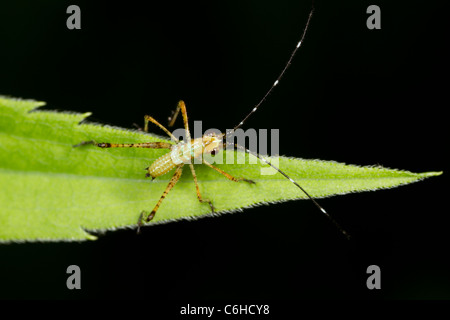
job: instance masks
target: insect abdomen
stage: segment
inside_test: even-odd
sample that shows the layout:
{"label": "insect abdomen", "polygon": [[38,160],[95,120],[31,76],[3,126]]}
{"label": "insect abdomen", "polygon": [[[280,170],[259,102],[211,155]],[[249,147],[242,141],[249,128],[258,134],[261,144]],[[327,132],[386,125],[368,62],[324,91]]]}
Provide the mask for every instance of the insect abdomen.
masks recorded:
{"label": "insect abdomen", "polygon": [[198,157],[202,155],[203,146],[201,138],[192,140],[190,145],[183,142],[177,144],[172,146],[171,152],[168,153],[155,160],[152,164],[148,169],[149,174],[151,175],[153,179],[168,172],[178,165],[185,163],[190,163],[192,158]]}
{"label": "insect abdomen", "polygon": [[148,173],[150,174],[153,179],[166,173],[173,169],[176,165],[172,160],[170,152],[166,154],[155,160],[148,169]]}

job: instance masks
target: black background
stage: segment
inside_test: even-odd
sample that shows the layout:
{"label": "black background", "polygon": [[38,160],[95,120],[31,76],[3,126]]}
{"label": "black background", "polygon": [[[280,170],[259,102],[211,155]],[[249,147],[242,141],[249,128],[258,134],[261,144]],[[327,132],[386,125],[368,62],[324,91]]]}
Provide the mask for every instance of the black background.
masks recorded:
{"label": "black background", "polygon": [[[322,199],[320,203],[353,235],[353,241],[347,241],[310,201],[298,201],[250,209],[239,213],[189,222],[184,221],[148,228],[138,237],[133,230],[109,232],[94,242],[9,244],[0,246],[0,298],[103,298],[193,301],[207,299],[299,299],[307,298],[356,299],[450,299],[448,207],[446,202],[448,159],[447,98],[449,66],[448,18],[442,1],[315,1],[316,10],[303,46],[283,81],[257,113],[248,120],[246,128],[280,128],[280,154],[296,157],[322,159],[362,165],[379,165],[419,172],[443,170],[445,175],[395,189]],[[197,1],[143,6],[140,2],[78,1],[3,1],[0,7],[0,94],[46,101],[46,109],[94,112],[90,120],[127,128],[142,122],[144,113],[164,121],[181,98],[186,101],[190,120],[203,120],[203,128],[227,129],[237,124],[270,87],[299,39],[311,6],[311,1]],[[383,289],[371,291],[366,288],[367,267],[373,264],[381,267]],[[66,289],[66,268],[73,264],[81,267],[82,290]],[[381,7],[382,30],[368,30],[366,9],[372,3]],[[66,9],[72,3],[81,7],[81,30],[68,30]]]}

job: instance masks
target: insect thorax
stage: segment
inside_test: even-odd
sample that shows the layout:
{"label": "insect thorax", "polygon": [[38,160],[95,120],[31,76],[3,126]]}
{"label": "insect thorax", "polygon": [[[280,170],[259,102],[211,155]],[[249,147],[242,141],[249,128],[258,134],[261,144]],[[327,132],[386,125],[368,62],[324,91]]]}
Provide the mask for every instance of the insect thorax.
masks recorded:
{"label": "insect thorax", "polygon": [[192,139],[190,144],[182,141],[175,145],[173,147],[170,153],[171,158],[173,163],[177,165],[183,163],[190,163],[194,158],[201,159],[204,153],[209,154],[216,150],[220,149],[222,143],[220,137],[215,136],[206,135],[200,138]]}

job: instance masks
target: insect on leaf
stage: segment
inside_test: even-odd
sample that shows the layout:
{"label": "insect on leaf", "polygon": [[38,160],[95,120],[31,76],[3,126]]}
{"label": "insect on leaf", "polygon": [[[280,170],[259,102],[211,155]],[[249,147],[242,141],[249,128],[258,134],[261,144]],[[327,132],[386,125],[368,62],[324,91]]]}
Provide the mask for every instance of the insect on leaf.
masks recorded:
{"label": "insect on leaf", "polygon": [[[0,241],[64,241],[96,239],[92,231],[129,227],[135,227],[141,210],[152,210],[174,172],[168,173],[152,181],[145,177],[145,170],[155,159],[170,151],[159,149],[101,149],[91,145],[75,148],[74,144],[93,139],[99,142],[134,143],[158,141],[169,141],[147,133],[85,123],[81,123],[91,113],[79,114],[34,110],[45,103],[29,100],[23,100],[0,97]],[[279,167],[308,191],[311,196],[317,198],[362,191],[394,187],[441,174],[437,172],[417,173],[373,167],[362,167],[327,161],[309,160],[279,157]],[[304,194],[288,180],[281,175],[261,175],[261,168],[268,166],[259,164],[225,164],[216,166],[236,177],[243,177],[256,181],[255,185],[230,181],[205,165],[195,165],[202,195],[212,200],[218,213],[231,212],[259,204],[306,198]],[[182,177],[164,201],[154,219],[148,225],[181,219],[196,218],[211,214],[209,206],[199,203],[190,171],[185,167]]]}

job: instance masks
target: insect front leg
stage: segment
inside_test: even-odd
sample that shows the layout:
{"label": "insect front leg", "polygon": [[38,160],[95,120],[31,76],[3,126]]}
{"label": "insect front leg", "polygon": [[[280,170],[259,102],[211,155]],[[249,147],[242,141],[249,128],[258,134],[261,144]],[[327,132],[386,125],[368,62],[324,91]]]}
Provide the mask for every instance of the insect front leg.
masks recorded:
{"label": "insect front leg", "polygon": [[240,177],[242,178],[237,178],[233,176],[214,166],[205,160],[203,158],[203,163],[223,175],[228,179],[232,181],[237,182],[243,181],[247,182],[251,184],[255,184],[257,183],[252,180],[247,179]]}
{"label": "insect front leg", "polygon": [[[172,128],[178,116],[180,111],[182,111],[183,112],[182,108],[183,110],[184,108],[184,114],[185,112],[186,114],[186,110],[184,101],[180,100],[177,105],[176,109],[174,111],[173,110],[171,115],[168,119],[168,126]],[[183,105],[184,107],[185,108],[180,107]]]}
{"label": "insect front leg", "polygon": [[173,126],[178,115],[181,110],[185,129],[186,140],[187,142],[191,141],[191,138],[189,128],[186,106],[183,100],[180,100],[175,111],[172,116],[173,117],[169,117],[169,125],[167,126],[171,127]]}
{"label": "insect front leg", "polygon": [[[177,168],[173,176],[153,210],[149,213],[145,211],[142,211],[138,220],[138,226],[137,233],[140,233],[140,229],[143,224],[148,222],[152,220],[154,217],[162,202],[167,195],[170,191],[175,185],[178,181],[182,173],[182,169],[184,164],[180,164]],[[145,218],[143,217],[146,216]]]}

